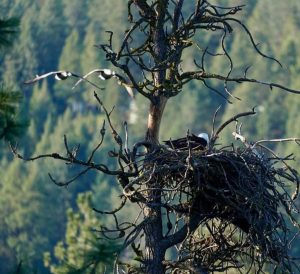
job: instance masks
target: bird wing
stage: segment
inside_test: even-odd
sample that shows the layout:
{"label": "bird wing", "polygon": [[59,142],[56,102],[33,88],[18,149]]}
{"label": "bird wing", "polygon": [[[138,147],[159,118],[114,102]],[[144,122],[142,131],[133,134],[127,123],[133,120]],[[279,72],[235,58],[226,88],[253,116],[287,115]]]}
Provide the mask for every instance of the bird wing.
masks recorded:
{"label": "bird wing", "polygon": [[[123,86],[126,90],[130,97],[134,98],[134,93],[132,87],[127,82],[125,79],[125,78],[118,74],[113,74],[112,77],[117,78],[118,82],[119,85]],[[83,76],[78,78],[81,78],[76,82],[72,88],[73,89],[79,84],[83,81],[87,81],[89,82],[86,78],[95,73],[105,72],[103,71],[106,69],[94,69]]]}
{"label": "bird wing", "polygon": [[176,149],[187,149],[187,139],[188,138],[184,137],[182,138],[181,138],[173,140],[171,139],[167,141],[165,141],[163,142],[171,148]]}
{"label": "bird wing", "polygon": [[123,84],[123,85],[125,88],[130,97],[134,98],[134,93],[132,87],[128,85]]}
{"label": "bird wing", "polygon": [[130,97],[134,98],[134,94],[133,89],[129,83],[125,80],[125,78],[118,74],[115,74],[113,77],[117,78],[118,82],[119,85],[123,86],[126,90]]}
{"label": "bird wing", "polygon": [[80,83],[83,81],[89,76],[95,73],[103,72],[103,69],[95,69],[91,71],[84,75],[85,76],[80,77],[80,79],[76,82],[72,88],[73,89]]}
{"label": "bird wing", "polygon": [[45,74],[41,75],[37,75],[35,78],[24,82],[24,84],[31,84],[36,82],[40,80],[48,77],[52,75],[56,75],[62,73],[71,73],[71,76],[73,76],[77,77],[77,75],[72,73],[72,72],[65,71],[63,70],[59,70],[61,71],[57,71],[49,72]]}

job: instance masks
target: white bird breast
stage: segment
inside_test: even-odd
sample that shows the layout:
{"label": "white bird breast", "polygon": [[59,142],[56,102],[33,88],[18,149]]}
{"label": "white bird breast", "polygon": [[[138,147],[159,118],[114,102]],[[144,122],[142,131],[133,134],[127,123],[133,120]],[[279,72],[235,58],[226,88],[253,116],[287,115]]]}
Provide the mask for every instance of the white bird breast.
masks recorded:
{"label": "white bird breast", "polygon": [[105,81],[106,80],[110,79],[110,78],[115,76],[115,72],[109,69],[104,69],[100,71],[98,76],[99,76],[100,79]]}
{"label": "white bird breast", "polygon": [[109,69],[103,69],[103,73],[107,75],[114,75],[115,73],[115,72]]}
{"label": "white bird breast", "polygon": [[55,78],[55,79],[61,81],[59,80],[64,80],[73,74],[70,74],[72,73],[65,71],[61,71],[63,72],[56,73]]}

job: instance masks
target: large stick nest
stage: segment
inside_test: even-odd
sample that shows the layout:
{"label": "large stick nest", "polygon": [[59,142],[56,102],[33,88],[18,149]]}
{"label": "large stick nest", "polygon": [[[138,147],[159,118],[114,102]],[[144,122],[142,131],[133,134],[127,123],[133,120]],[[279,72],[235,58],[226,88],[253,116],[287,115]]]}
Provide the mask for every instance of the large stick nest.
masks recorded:
{"label": "large stick nest", "polygon": [[240,268],[246,265],[250,268],[261,269],[266,261],[291,272],[293,267],[288,255],[291,235],[290,226],[288,229],[287,218],[296,226],[292,212],[298,212],[293,203],[293,199],[290,192],[291,186],[298,191],[298,178],[294,170],[286,164],[284,160],[259,154],[256,150],[249,149],[239,150],[232,148],[217,150],[198,151],[196,150],[178,151],[161,147],[160,151],[152,154],[144,162],[144,172],[136,181],[137,191],[144,194],[152,181],[156,188],[159,182],[162,192],[162,207],[166,209],[169,221],[168,228],[173,234],[180,227],[180,223],[193,222],[192,219],[199,221],[199,228],[195,231],[191,231],[188,236],[178,250],[178,262],[167,264],[172,269],[181,269],[174,273],[184,273],[183,268],[189,273],[200,271],[200,267],[206,271],[223,271],[231,267]]}

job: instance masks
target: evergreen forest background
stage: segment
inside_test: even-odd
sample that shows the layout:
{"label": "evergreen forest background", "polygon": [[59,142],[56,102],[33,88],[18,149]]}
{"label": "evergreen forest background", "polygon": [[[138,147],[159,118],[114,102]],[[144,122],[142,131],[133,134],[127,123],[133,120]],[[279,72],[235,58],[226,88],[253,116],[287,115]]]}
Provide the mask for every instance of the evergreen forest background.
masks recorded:
{"label": "evergreen forest background", "polygon": [[[19,34],[13,46],[0,54],[0,81],[14,91],[22,91],[24,97],[18,115],[30,123],[26,131],[12,142],[18,142],[19,150],[27,156],[43,153],[64,151],[63,134],[67,135],[72,144],[80,143],[80,157],[85,158],[100,138],[100,131],[104,117],[95,100],[91,86],[81,85],[74,89],[72,80],[56,82],[52,77],[32,86],[22,85],[25,80],[32,79],[34,75],[62,69],[84,74],[92,69],[109,67],[102,52],[93,46],[108,41],[108,30],[114,31],[114,46],[117,48],[127,27],[127,6],[124,0],[94,0],[78,1],[56,0],[2,0],[0,4],[0,18],[18,17],[20,21]],[[57,187],[50,181],[48,173],[59,180],[72,177],[76,170],[53,160],[25,162],[13,158],[6,141],[1,139],[0,148],[0,273],[13,273],[22,261],[22,269],[28,273],[65,273],[56,265],[66,256],[78,256],[78,247],[66,250],[66,243],[70,244],[89,233],[89,229],[109,220],[89,212],[88,208],[111,209],[119,204],[118,188],[114,178],[91,172],[66,188]],[[218,106],[222,106],[217,118],[217,124],[233,115],[256,107],[257,116],[243,120],[242,132],[251,141],[270,138],[300,137],[300,96],[288,94],[275,88],[244,84],[231,87],[233,95],[242,99],[229,105],[220,97],[199,83],[191,82],[184,92],[169,101],[162,123],[161,140],[184,136],[188,129],[193,132],[211,132],[213,116]],[[275,56],[282,62],[283,67],[256,54],[250,45],[246,34],[238,31],[228,39],[227,44],[236,65],[234,73],[242,73],[247,66],[252,65],[248,73],[254,78],[276,82],[300,90],[300,0],[272,0],[230,1],[221,2],[246,4],[242,17],[243,21],[250,29],[261,50],[271,56]],[[108,108],[116,106],[113,116],[114,124],[121,129],[124,121],[128,121],[131,144],[144,137],[147,112],[147,101],[139,96],[134,101],[113,81],[101,82],[95,78],[98,84],[106,88],[100,93]],[[203,32],[197,37],[199,48],[188,52],[181,62],[185,67],[192,66],[193,59],[201,58],[202,50],[208,45],[211,52],[219,52],[219,35]],[[293,164],[300,172],[300,149],[294,143],[271,145],[275,151],[281,155],[295,154],[296,160]],[[228,70],[228,63],[220,57],[207,59],[207,70],[223,72]],[[97,161],[111,165],[107,153],[111,145],[107,137],[103,149],[96,156]],[[234,125],[218,140],[225,145],[234,142],[231,133],[234,129]],[[300,258],[300,241],[291,252]],[[134,216],[134,209],[128,208],[123,217]],[[215,82],[210,82],[213,87],[222,90]],[[187,9],[194,2],[186,1]]]}

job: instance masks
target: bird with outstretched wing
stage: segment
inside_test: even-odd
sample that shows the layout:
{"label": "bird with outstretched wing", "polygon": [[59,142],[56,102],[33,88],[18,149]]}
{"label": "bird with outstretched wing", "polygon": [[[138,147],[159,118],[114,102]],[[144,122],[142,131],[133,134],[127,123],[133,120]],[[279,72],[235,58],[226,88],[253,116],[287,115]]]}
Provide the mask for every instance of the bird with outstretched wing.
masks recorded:
{"label": "bird with outstretched wing", "polygon": [[58,70],[60,71],[55,71],[49,72],[45,74],[40,75],[36,75],[36,77],[35,78],[24,82],[24,84],[32,84],[43,79],[48,77],[54,75],[55,79],[58,80],[65,80],[70,77],[72,76],[75,77],[79,77],[79,76],[71,72],[62,70]]}
{"label": "bird with outstretched wing", "polygon": [[33,84],[41,80],[50,76],[54,75],[54,78],[59,81],[61,80],[65,80],[71,77],[80,78],[81,81],[85,81],[89,83],[91,85],[100,90],[103,90],[103,88],[99,87],[99,86],[75,73],[68,71],[62,70],[58,70],[60,71],[54,71],[50,72],[40,75],[36,75],[36,77],[30,80],[24,82],[24,84]]}
{"label": "bird with outstretched wing", "polygon": [[132,98],[134,97],[134,93],[132,88],[130,84],[125,80],[125,78],[118,74],[114,71],[109,69],[94,69],[86,74],[77,81],[73,87],[74,88],[88,77],[93,74],[97,74],[97,75],[100,79],[104,81],[112,78],[116,78],[118,80],[117,83],[125,88],[127,92]]}

